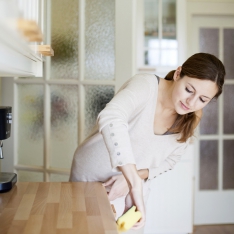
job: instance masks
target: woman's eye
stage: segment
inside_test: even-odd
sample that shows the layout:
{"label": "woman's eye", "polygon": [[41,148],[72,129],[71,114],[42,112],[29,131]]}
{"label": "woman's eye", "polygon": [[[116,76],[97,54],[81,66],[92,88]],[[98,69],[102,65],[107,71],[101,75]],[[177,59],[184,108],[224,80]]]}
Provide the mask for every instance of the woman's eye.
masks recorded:
{"label": "woman's eye", "polygon": [[186,91],[189,93],[191,93],[193,92],[186,87]]}
{"label": "woman's eye", "polygon": [[202,103],[203,102],[204,103],[206,101],[201,98],[200,99]]}

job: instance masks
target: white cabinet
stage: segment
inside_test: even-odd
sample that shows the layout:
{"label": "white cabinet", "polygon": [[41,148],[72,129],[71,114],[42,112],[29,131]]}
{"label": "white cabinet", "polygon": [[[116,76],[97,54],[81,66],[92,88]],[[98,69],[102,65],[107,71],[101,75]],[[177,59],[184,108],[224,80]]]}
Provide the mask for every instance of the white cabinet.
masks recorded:
{"label": "white cabinet", "polygon": [[193,171],[192,157],[193,155],[192,150],[193,146],[189,146],[185,154],[180,162],[176,164],[174,169],[163,174],[152,180],[150,185],[151,191],[147,202],[146,209],[146,225],[144,230],[144,234],[183,234],[192,233],[193,225],[193,181],[192,183]]}
{"label": "white cabinet", "polygon": [[22,30],[19,30],[19,20],[22,19],[29,22],[35,22],[36,25],[39,19],[42,19],[42,17],[38,17],[38,12],[42,13],[41,12],[42,7],[40,2],[34,0],[30,1],[26,1],[2,0],[0,3],[0,69],[0,77],[25,76],[32,76],[41,77],[43,69],[43,59],[41,54],[31,48],[30,46],[36,46],[42,43],[38,39],[32,40],[28,40],[28,38],[23,35]]}

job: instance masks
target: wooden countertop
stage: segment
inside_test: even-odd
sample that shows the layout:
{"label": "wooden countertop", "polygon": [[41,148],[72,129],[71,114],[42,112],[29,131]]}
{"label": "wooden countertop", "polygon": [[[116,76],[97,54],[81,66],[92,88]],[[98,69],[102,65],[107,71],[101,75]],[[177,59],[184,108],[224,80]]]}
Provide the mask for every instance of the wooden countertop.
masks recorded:
{"label": "wooden countertop", "polygon": [[33,234],[39,233],[44,234],[48,233],[51,234],[55,233],[62,234],[72,233],[89,234],[118,234],[116,223],[105,189],[100,183],[96,182],[30,182],[20,183],[18,182],[12,189],[12,190],[6,193],[0,193],[0,233],[10,233],[14,234],[21,233]]}

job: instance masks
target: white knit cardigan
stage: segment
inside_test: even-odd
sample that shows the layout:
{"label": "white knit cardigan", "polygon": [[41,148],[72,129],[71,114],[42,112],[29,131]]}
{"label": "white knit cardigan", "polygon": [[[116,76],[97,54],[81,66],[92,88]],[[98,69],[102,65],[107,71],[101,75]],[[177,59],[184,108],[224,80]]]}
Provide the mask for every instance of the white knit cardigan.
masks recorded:
{"label": "white knit cardigan", "polygon": [[158,91],[158,81],[154,74],[138,74],[125,83],[114,97],[99,114],[97,120],[97,131],[93,134],[81,145],[77,149],[74,155],[71,172],[70,181],[105,181],[113,175],[119,173],[117,167],[127,164],[136,164],[137,169],[149,169],[149,174],[148,181],[167,171],[173,169],[174,165],[178,162],[185,151],[189,141],[182,143],[178,143],[179,134],[163,135],[154,135],[154,119],[157,101]]}

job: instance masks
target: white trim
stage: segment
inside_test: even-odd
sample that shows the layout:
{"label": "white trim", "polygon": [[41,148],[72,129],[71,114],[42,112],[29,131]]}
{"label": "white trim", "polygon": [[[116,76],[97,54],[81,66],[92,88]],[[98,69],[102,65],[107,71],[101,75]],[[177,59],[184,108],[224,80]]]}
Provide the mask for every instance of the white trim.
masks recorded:
{"label": "white trim", "polygon": [[137,59],[137,65],[136,63],[137,68],[142,67],[142,66],[144,63],[144,55],[143,57],[144,49],[144,0],[138,0],[137,3],[137,10],[136,27],[136,34],[137,34],[136,38],[137,48],[136,46],[137,55],[136,53]]}
{"label": "white trim", "polygon": [[69,85],[104,85],[115,86],[116,82],[117,81],[111,80],[81,80],[83,81],[72,79],[66,79],[62,80],[58,79],[53,79],[49,80],[49,79],[44,80],[36,78],[34,79],[17,79],[16,78],[15,83],[20,84],[43,84],[45,83],[49,85],[55,84],[60,85],[66,84]]}
{"label": "white trim", "polygon": [[[18,163],[17,153],[19,145],[18,146],[18,141],[16,140],[18,135],[18,131],[19,125],[18,118],[15,118],[12,122],[13,135],[12,140],[13,141],[12,144],[14,146],[13,149],[13,162],[12,166],[17,163]],[[18,116],[18,106],[17,102],[18,92],[18,86],[13,81],[13,98],[12,109],[14,109],[15,115],[17,114]],[[14,81],[15,80],[18,78],[14,77]],[[15,167],[14,170],[15,172]]]}
{"label": "white trim", "polygon": [[186,0],[180,1],[182,0],[177,0],[176,5],[176,35],[178,43],[178,65],[182,65],[184,62],[187,56],[187,21],[185,20],[186,16],[186,12],[187,6]]}
{"label": "white trim", "polygon": [[[135,41],[136,39],[136,27],[134,26],[136,13],[135,12],[137,8],[134,0],[119,0],[115,2],[115,8],[116,12],[115,17],[115,55],[116,57],[115,70],[116,92],[125,81],[133,76],[136,71],[136,58],[134,58],[136,47]],[[124,40],[122,39],[124,34]]]}
{"label": "white trim", "polygon": [[[220,138],[221,135],[222,137],[222,139],[225,140],[229,140],[234,139],[234,135],[233,134],[227,135],[225,135],[217,133],[216,135],[199,135],[199,139],[202,140],[219,140]],[[218,99],[221,100],[221,97]],[[219,128],[220,129],[221,129],[220,125]],[[220,130],[219,131],[220,133]]]}
{"label": "white trim", "polygon": [[234,3],[234,1],[230,2],[224,2],[222,1],[218,2],[214,2],[202,1],[196,2],[188,1],[187,4],[187,14],[192,16],[193,15],[207,15],[205,16],[212,15],[222,15],[227,16],[234,15],[233,9]]}
{"label": "white trim", "polygon": [[[84,115],[85,109],[85,93],[83,85],[85,80],[85,0],[80,0],[79,3],[79,43],[79,47],[78,45],[79,51],[79,74],[78,85],[79,83],[78,90],[78,94],[79,98],[78,103],[78,144],[79,144],[84,140],[85,136],[84,134],[85,130],[85,113]],[[91,83],[92,85],[92,80]]]}
{"label": "white trim", "polygon": [[162,21],[162,16],[163,18],[162,11],[162,0],[158,0],[158,35],[159,43],[159,47],[160,53],[159,51],[160,60],[161,62],[161,58],[162,52],[161,54],[162,46],[161,44],[163,36],[162,33],[163,28]]}
{"label": "white trim", "polygon": [[[45,169],[44,166],[31,166],[19,164],[15,166],[15,168],[18,172],[19,170],[26,171],[37,172],[41,172],[45,174],[45,172],[48,176],[49,179],[49,174],[52,173],[65,175],[69,175],[70,170],[68,169],[58,168],[50,167]],[[46,182],[48,182],[47,180]]]}

